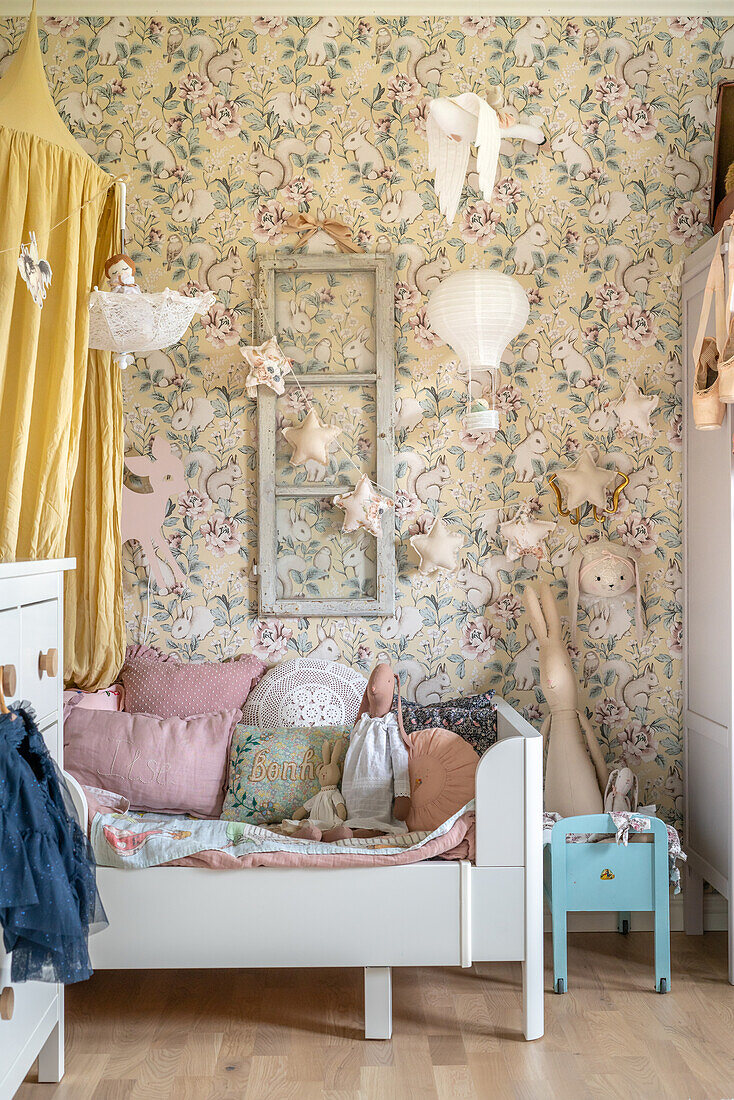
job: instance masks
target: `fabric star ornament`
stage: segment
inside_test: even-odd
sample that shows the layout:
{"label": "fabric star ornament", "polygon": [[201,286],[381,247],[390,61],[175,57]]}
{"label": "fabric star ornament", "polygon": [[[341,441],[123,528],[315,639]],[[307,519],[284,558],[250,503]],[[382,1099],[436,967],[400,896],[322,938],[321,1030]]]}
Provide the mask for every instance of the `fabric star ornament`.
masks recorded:
{"label": "fabric star ornament", "polygon": [[557,526],[556,522],[544,521],[532,518],[527,508],[521,507],[513,519],[500,524],[499,528],[502,538],[506,540],[507,545],[506,552],[509,559],[513,562],[526,555],[532,555],[540,561],[544,558],[545,550],[544,543],[548,536]]}
{"label": "fabric star ornament", "polygon": [[414,535],[409,539],[409,543],[419,556],[419,572],[424,575],[432,573],[440,569],[451,571],[456,570],[458,563],[458,553],[465,541],[461,535],[451,533],[442,519],[438,516],[434,521],[428,533]]}
{"label": "fabric star ornament", "polygon": [[554,476],[560,488],[564,499],[565,508],[569,511],[580,508],[586,503],[593,504],[600,512],[605,509],[607,501],[607,493],[617,478],[617,470],[598,466],[593,451],[587,447],[573,467]]}
{"label": "fabric star ornament", "polygon": [[258,385],[265,384],[279,396],[285,392],[284,376],[292,372],[293,362],[283,354],[276,337],[272,337],[260,346],[240,346],[240,352],[250,368],[245,383],[248,398],[256,398]]}
{"label": "fabric star ornament", "polygon": [[630,380],[624,390],[621,398],[612,403],[612,408],[618,419],[620,433],[625,436],[637,435],[646,438],[650,438],[654,435],[651,423],[651,417],[659,402],[659,395],[648,396],[643,394],[636,383]]}
{"label": "fabric star ornament", "polygon": [[294,466],[304,465],[307,461],[312,460],[322,465],[327,466],[329,462],[328,453],[330,443],[339,435],[339,428],[323,425],[314,410],[310,409],[306,417],[298,426],[292,425],[283,429],[283,436],[292,447],[291,462]]}
{"label": "fabric star ornament", "polygon": [[353,532],[361,528],[378,537],[382,534],[382,517],[393,505],[393,501],[377,492],[366,475],[362,475],[353,490],[349,493],[337,495],[333,499],[334,503],[345,512],[342,532]]}

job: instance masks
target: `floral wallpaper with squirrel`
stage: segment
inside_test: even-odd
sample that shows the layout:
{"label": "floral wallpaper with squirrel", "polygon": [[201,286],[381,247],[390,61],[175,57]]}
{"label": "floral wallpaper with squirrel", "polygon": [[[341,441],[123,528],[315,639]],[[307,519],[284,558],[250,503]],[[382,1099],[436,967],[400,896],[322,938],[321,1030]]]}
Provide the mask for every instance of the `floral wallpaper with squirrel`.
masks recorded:
{"label": "floral wallpaper with squirrel", "polygon": [[[497,524],[525,500],[544,518],[555,517],[546,475],[571,463],[588,443],[612,453],[631,478],[607,533],[639,550],[649,629],[639,645],[628,615],[583,617],[576,663],[585,701],[610,762],[623,760],[639,772],[642,801],[657,801],[673,822],[681,816],[680,261],[705,238],[716,83],[734,75],[734,21],[718,18],[290,18],[42,18],[40,23],[47,75],[56,102],[85,148],[113,173],[128,173],[128,246],[145,289],[192,285],[214,289],[218,302],[177,348],[142,359],[123,375],[128,453],[145,453],[161,434],[181,453],[189,490],[170,504],[164,532],[189,581],[184,589],[151,587],[148,641],[190,658],[216,658],[252,650],[272,662],[306,652],[368,668],[384,651],[402,671],[409,698],[468,693],[493,686],[539,724],[544,706],[537,682],[536,649],[519,596],[536,571],[506,559]],[[396,289],[398,616],[390,620],[258,621],[253,563],[256,545],[256,406],[246,395],[238,344],[250,342],[252,280],[256,253],[294,244],[283,223],[296,211],[324,212],[348,223],[363,250],[391,247],[400,264]],[[460,424],[465,392],[454,356],[436,337],[424,317],[426,294],[446,273],[479,263],[517,274],[531,301],[530,322],[508,354],[500,392],[505,415],[497,437],[468,435]],[[425,105],[431,95],[490,90],[499,89],[509,110],[539,121],[548,139],[539,153],[513,143],[502,150],[500,177],[490,204],[470,184],[453,227],[439,218],[427,164]],[[466,541],[457,574],[420,577],[406,539],[439,512]],[[659,398],[650,441],[622,438],[610,405],[630,377]],[[146,571],[128,545],[124,560],[130,638],[139,641],[146,610]],[[565,593],[564,571],[578,536],[562,520],[537,571]],[[0,72],[21,39],[23,19],[0,22]]]}

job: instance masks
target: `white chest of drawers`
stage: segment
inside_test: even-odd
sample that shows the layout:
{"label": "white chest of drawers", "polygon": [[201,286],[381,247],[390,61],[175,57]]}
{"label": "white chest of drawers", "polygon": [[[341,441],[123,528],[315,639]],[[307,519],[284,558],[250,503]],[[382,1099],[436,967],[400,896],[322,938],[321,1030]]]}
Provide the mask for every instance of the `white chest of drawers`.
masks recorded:
{"label": "white chest of drawers", "polygon": [[[0,664],[3,668],[3,690],[8,700],[29,700],[36,711],[38,726],[54,759],[62,765],[63,626],[63,572],[76,564],[72,558],[48,561],[8,563],[0,564]],[[0,935],[0,1100],[11,1100],[35,1060],[39,1058],[39,1081],[58,1082],[63,1074],[64,1054],[63,986],[37,982],[20,983],[14,987],[10,981],[10,956],[6,955]]]}

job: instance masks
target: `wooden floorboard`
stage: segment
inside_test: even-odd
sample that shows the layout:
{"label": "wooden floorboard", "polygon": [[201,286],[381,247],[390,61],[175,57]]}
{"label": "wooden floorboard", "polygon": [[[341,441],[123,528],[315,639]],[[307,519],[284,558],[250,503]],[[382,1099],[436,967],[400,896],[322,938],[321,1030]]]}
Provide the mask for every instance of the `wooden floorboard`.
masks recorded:
{"label": "wooden floorboard", "polygon": [[394,971],[394,1038],[388,1042],[366,1042],[362,1037],[362,973],[356,970],[327,970],[98,972],[90,982],[67,989],[67,1073],[61,1085],[38,1085],[33,1071],[17,1094],[18,1100],[397,1100],[604,1100],[717,1100],[734,1097],[734,989],[726,982],[726,935],[672,936],[673,980],[671,992],[663,997],[653,991],[652,935],[570,934],[569,939],[569,992],[562,997],[551,994],[550,944],[546,944],[546,1036],[531,1044],[521,1038],[520,965],[480,963],[471,969],[412,969]]}

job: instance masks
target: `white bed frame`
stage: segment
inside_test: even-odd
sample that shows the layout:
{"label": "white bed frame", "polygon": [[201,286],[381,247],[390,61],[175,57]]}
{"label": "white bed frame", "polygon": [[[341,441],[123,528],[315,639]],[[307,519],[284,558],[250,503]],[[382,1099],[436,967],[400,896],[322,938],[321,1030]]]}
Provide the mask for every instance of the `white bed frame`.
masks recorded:
{"label": "white bed frame", "polygon": [[[476,861],[424,862],[397,867],[328,869],[258,868],[230,871],[195,868],[98,869],[98,885],[110,926],[89,941],[94,968],[364,967],[366,1039],[389,1039],[392,1031],[391,968],[410,966],[471,966],[473,962],[518,961],[522,963],[524,1037],[530,1041],[543,1035],[542,764],[542,737],[507,702],[498,700],[498,742],[483,755],[476,777]],[[74,785],[82,816],[86,819],[87,805]]]}

